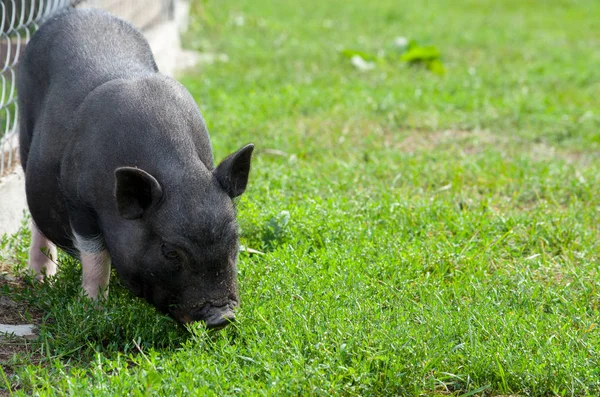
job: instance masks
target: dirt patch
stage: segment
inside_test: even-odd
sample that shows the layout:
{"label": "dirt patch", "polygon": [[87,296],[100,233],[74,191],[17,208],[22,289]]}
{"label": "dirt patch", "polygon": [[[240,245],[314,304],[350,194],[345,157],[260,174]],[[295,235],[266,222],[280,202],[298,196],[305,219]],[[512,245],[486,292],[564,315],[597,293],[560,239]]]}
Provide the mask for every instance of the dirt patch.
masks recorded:
{"label": "dirt patch", "polygon": [[501,143],[507,143],[507,139],[503,137],[495,135],[488,131],[484,130],[476,130],[472,131],[462,130],[446,130],[434,132],[414,130],[400,142],[395,145],[400,150],[411,153],[421,151],[429,150],[443,146],[459,145],[467,153],[471,153],[480,148]]}
{"label": "dirt patch", "polygon": [[[8,274],[0,274],[0,323],[13,325],[24,324],[33,324],[40,326],[43,319],[43,313],[39,310],[29,305],[25,302],[16,301],[5,295],[3,291],[8,288],[12,290],[20,290],[27,287],[21,278],[12,276]],[[41,356],[35,352],[38,350],[36,343],[21,337],[2,336],[0,339],[0,365],[9,378],[13,375],[16,367],[28,364],[34,364],[40,361]],[[9,396],[9,391],[0,388],[0,397]],[[0,380],[0,384],[5,387],[3,380]],[[14,384],[12,385],[13,391],[15,390]]]}
{"label": "dirt patch", "polygon": [[[419,152],[448,147],[455,147],[467,155],[477,154],[488,148],[494,148],[508,154],[520,153],[529,155],[533,161],[546,161],[558,159],[570,164],[585,166],[600,159],[600,152],[588,152],[580,150],[566,149],[539,142],[535,142],[517,137],[500,135],[487,130],[447,130],[434,132],[428,131],[414,130],[402,140],[394,145],[397,149],[409,153]],[[387,145],[393,145],[390,140]]]}
{"label": "dirt patch", "polygon": [[[600,151],[593,151],[582,148],[564,147],[507,132],[490,130],[485,128],[432,130],[425,128],[401,128],[377,120],[352,118],[348,120],[333,119],[325,120],[321,117],[304,117],[286,128],[291,128],[303,139],[309,140],[318,146],[325,148],[337,148],[343,144],[350,144],[354,147],[375,150],[380,148],[391,149],[410,154],[444,150],[474,156],[491,149],[504,154],[510,158],[526,156],[537,162],[558,160],[579,166],[586,166],[600,160]],[[273,148],[267,148],[265,152],[270,155],[296,157],[292,155]]]}
{"label": "dirt patch", "polygon": [[[17,302],[6,296],[0,294],[0,323],[7,324],[21,324],[28,323],[41,324],[43,316],[40,311],[24,302]],[[8,275],[0,275],[0,291],[6,288],[6,287],[19,290],[25,287],[23,280],[20,278]]]}
{"label": "dirt patch", "polygon": [[0,280],[4,277],[3,274],[8,273],[11,268],[11,266],[7,263],[5,263],[0,260]]}
{"label": "dirt patch", "polygon": [[[15,372],[15,369],[19,367],[31,364],[36,365],[40,363],[43,357],[39,354],[39,347],[31,342],[21,338],[17,339],[0,341],[0,365],[10,381]],[[0,390],[0,397],[9,396],[10,394],[6,389],[6,385],[3,379],[0,377],[0,384],[2,388]],[[14,383],[14,380],[11,385],[11,388],[13,392],[20,389],[20,385]]]}

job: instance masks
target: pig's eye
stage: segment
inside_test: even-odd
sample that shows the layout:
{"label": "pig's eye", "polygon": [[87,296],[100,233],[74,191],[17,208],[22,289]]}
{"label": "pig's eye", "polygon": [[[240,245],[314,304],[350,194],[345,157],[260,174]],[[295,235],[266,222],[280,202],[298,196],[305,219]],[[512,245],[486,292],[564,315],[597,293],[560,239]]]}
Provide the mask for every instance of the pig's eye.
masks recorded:
{"label": "pig's eye", "polygon": [[162,253],[165,258],[169,260],[175,261],[179,261],[180,260],[180,256],[177,250],[170,246],[166,244],[163,244],[161,248],[162,249]]}

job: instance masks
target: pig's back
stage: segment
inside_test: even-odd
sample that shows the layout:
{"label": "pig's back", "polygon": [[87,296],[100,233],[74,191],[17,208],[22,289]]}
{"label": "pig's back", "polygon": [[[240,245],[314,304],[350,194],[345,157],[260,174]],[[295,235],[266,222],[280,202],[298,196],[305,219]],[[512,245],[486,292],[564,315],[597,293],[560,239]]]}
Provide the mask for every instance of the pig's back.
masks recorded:
{"label": "pig's back", "polygon": [[115,17],[104,11],[95,9],[70,9],[59,14],[45,22],[35,34],[26,49],[21,62],[21,67],[27,69],[30,74],[35,74],[44,83],[63,84],[77,91],[88,91],[99,83],[117,78],[126,78],[156,72],[157,68],[149,46],[141,33],[129,23]]}
{"label": "pig's back", "polygon": [[157,69],[149,46],[141,33],[131,25],[100,10],[86,9],[77,10],[73,9],[61,13],[45,22],[33,36],[20,60],[17,78],[17,85],[20,117],[19,126],[21,162],[26,175],[26,188],[29,207],[33,218],[43,234],[65,250],[72,247],[70,227],[61,187],[57,182],[60,172],[60,164],[76,134],[72,127],[76,110],[93,90],[107,82],[118,79],[135,79],[156,73]]}
{"label": "pig's back", "polygon": [[[69,9],[46,21],[34,35],[20,60],[17,81],[18,98],[20,111],[20,136],[21,162],[25,170],[35,130],[43,129],[47,135],[64,132],[69,128],[68,124],[74,112],[92,90],[108,81],[121,78],[128,79],[154,73],[158,71],[148,43],[140,32],[130,24],[103,11],[94,9]],[[55,143],[66,137],[48,136]],[[52,101],[45,100],[47,96],[52,96]]]}

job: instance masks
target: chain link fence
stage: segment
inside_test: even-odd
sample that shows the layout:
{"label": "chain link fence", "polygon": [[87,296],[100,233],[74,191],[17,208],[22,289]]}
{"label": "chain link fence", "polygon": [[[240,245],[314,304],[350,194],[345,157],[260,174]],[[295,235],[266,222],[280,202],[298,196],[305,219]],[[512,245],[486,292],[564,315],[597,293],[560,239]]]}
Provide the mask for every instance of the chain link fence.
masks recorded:
{"label": "chain link fence", "polygon": [[2,0],[0,12],[1,16],[0,25],[0,171],[0,177],[11,171],[18,163],[18,112],[14,82],[19,57],[32,35],[45,19],[70,6],[101,8],[130,21],[141,29],[145,29],[159,22],[173,18],[175,0],[44,0]]}

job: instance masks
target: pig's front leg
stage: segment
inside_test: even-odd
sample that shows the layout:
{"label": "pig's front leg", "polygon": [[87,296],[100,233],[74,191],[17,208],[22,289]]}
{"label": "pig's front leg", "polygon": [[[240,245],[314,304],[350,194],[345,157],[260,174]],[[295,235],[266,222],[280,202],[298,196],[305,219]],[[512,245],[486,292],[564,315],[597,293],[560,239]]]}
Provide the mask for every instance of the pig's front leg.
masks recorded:
{"label": "pig's front leg", "polygon": [[34,223],[32,221],[31,230],[31,243],[28,267],[34,271],[36,280],[43,281],[46,276],[52,276],[56,274],[57,268],[56,262],[57,258],[57,250],[55,245],[42,234]]}
{"label": "pig's front leg", "polygon": [[100,292],[105,299],[108,295],[108,287],[110,276],[111,259],[107,249],[105,248],[103,238],[100,236],[89,239],[75,233],[76,247],[79,251],[82,265],[82,286],[85,293],[91,300],[97,300],[100,294]]}

